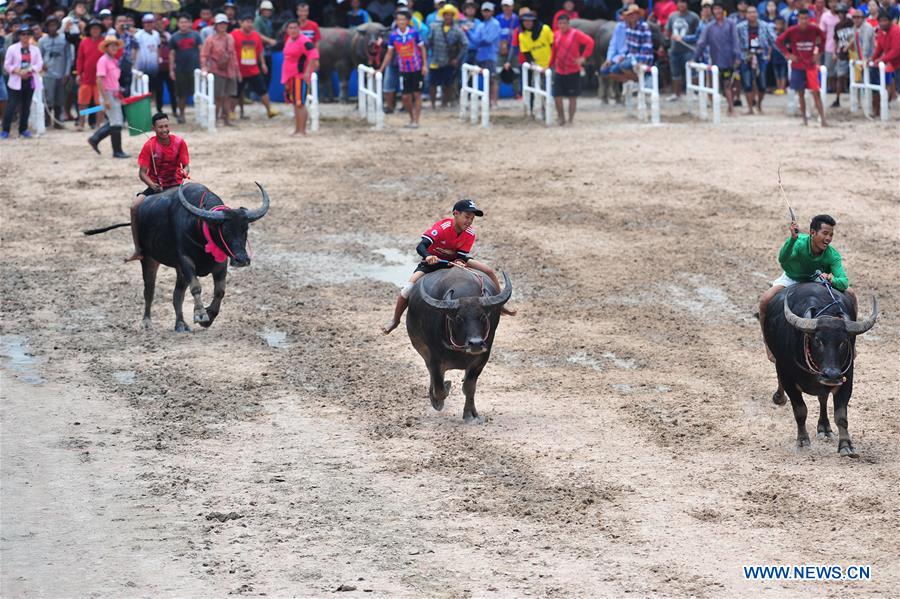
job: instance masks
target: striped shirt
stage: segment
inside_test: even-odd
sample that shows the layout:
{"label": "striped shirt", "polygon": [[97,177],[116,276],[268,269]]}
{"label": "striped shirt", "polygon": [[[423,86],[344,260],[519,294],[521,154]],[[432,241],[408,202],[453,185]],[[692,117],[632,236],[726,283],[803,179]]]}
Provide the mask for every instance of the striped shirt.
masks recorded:
{"label": "striped shirt", "polygon": [[412,27],[407,27],[406,31],[402,32],[396,27],[390,34],[389,42],[395,53],[398,66],[401,73],[409,73],[421,71],[423,67],[423,59],[421,49],[422,41],[417,31]]}
{"label": "striped shirt", "polygon": [[643,21],[638,23],[635,28],[626,28],[625,34],[626,56],[633,58],[635,62],[644,64],[649,66],[653,64],[653,54],[652,35],[649,26]]}

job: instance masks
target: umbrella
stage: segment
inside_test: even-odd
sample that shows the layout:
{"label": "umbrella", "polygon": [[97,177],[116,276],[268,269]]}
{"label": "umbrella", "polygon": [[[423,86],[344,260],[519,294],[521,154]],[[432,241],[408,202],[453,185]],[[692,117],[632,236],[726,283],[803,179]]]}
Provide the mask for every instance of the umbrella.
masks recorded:
{"label": "umbrella", "polygon": [[148,13],[163,14],[177,11],[181,9],[181,3],[177,0],[125,0],[124,7],[128,9],[143,13]]}

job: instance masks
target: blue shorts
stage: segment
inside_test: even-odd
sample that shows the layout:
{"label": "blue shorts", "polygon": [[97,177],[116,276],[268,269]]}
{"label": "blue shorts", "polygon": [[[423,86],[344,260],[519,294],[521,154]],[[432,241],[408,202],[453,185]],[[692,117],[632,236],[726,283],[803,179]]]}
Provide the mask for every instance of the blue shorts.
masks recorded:
{"label": "blue shorts", "polygon": [[477,66],[483,69],[487,69],[491,77],[495,76],[497,72],[497,60],[485,60],[483,61],[478,61]]}
{"label": "blue shorts", "polygon": [[[749,64],[743,62],[740,67],[740,74],[742,87],[745,92],[753,91],[754,87],[754,74]],[[759,69],[756,75],[756,89],[759,91],[766,91],[766,69],[767,63],[759,59],[758,64]]]}
{"label": "blue shorts", "polygon": [[791,69],[790,85],[791,89],[798,92],[802,92],[806,90],[813,92],[820,92],[819,73],[815,67],[810,69]]}
{"label": "blue shorts", "polygon": [[675,51],[669,53],[669,62],[671,77],[674,80],[680,80],[684,78],[686,64],[692,60],[693,54],[689,52],[673,52]]}
{"label": "blue shorts", "polygon": [[457,82],[457,68],[451,65],[430,69],[428,74],[429,86],[442,87],[453,85]]}
{"label": "blue shorts", "polygon": [[614,63],[605,68],[601,68],[600,72],[602,75],[619,74],[627,72],[632,72],[636,63],[634,59],[630,57],[626,57],[618,63]]}
{"label": "blue shorts", "polygon": [[396,64],[389,64],[385,71],[383,81],[383,91],[389,93],[396,93],[399,89],[399,70]]}
{"label": "blue shorts", "polygon": [[[875,85],[880,85],[880,70],[876,67],[869,67],[870,84],[871,83]],[[894,78],[894,72],[886,72],[885,77],[886,87],[890,87],[893,82]]]}

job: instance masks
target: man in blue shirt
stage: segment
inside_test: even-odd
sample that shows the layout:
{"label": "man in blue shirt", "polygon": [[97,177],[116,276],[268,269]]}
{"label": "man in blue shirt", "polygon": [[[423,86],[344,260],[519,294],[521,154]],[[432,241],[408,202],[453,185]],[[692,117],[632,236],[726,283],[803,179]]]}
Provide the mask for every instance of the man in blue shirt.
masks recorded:
{"label": "man in blue shirt", "polygon": [[713,5],[714,21],[710,23],[703,29],[693,58],[698,61],[702,59],[706,48],[710,50],[710,63],[718,67],[721,83],[727,102],[728,107],[727,112],[730,117],[733,113],[734,100],[732,86],[737,69],[740,65],[741,57],[736,25],[732,21],[725,18],[724,6],[720,0],[716,0]]}
{"label": "man in blue shirt", "polygon": [[490,76],[490,97],[492,105],[496,105],[498,88],[496,77],[497,73],[497,65],[501,36],[501,25],[494,17],[494,6],[492,2],[486,1],[481,6],[483,20],[476,27],[472,37],[472,41],[476,48],[475,60],[478,67],[489,70]]}

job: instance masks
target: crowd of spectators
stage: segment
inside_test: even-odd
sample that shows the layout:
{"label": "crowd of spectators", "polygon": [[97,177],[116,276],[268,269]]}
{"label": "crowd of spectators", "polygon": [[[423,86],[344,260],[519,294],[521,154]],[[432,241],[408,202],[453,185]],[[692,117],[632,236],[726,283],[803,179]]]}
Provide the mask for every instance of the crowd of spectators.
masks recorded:
{"label": "crowd of spectators", "polygon": [[[896,92],[894,73],[900,66],[900,8],[895,0],[859,0],[856,7],[839,0],[765,0],[753,5],[744,0],[657,0],[648,7],[645,0],[500,0],[499,4],[469,0],[267,0],[218,3],[188,2],[178,14],[143,14],[124,9],[118,0],[0,0],[0,58],[4,67],[0,83],[0,109],[5,139],[18,116],[20,136],[28,138],[33,94],[41,89],[48,127],[98,128],[110,120],[103,112],[129,94],[133,70],[146,74],[157,111],[163,111],[166,94],[177,121],[184,122],[186,101],[194,93],[194,69],[213,73],[219,116],[226,125],[242,115],[245,97],[262,100],[270,117],[277,115],[267,94],[273,71],[272,54],[284,49],[288,24],[297,23],[301,41],[311,47],[295,49],[308,66],[316,64],[322,26],[356,27],[376,22],[386,27],[380,50],[372,53],[372,66],[385,71],[385,107],[393,111],[395,94],[410,95],[411,126],[416,126],[423,93],[445,105],[454,102],[460,65],[468,62],[492,71],[491,99],[497,102],[498,81],[518,85],[521,63],[554,70],[559,123],[571,123],[584,80],[599,78],[601,96],[611,102],[621,99],[612,83],[636,79],[642,65],[657,65],[671,101],[683,94],[685,63],[695,60],[718,66],[730,114],[743,92],[748,111],[761,110],[764,96],[817,85],[807,75],[820,64],[827,66],[835,107],[847,89],[853,61],[886,62],[892,99]],[[602,18],[616,21],[604,60],[590,62],[599,31],[583,34],[585,18]],[[97,62],[114,49],[119,90],[110,97],[97,80]],[[569,98],[568,119],[564,116],[563,98]],[[310,68],[303,68],[297,76],[309,76]],[[301,81],[295,91],[306,93]],[[794,66],[788,78],[789,59]]]}

